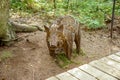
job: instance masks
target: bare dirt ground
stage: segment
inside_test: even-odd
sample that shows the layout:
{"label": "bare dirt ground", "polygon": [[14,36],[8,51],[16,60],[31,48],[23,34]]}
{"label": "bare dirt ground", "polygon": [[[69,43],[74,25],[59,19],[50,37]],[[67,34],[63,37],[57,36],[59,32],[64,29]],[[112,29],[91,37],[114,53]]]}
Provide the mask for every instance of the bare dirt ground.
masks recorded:
{"label": "bare dirt ground", "polygon": [[[60,73],[72,68],[76,67],[89,62],[111,54],[115,52],[116,52],[120,51],[120,32],[119,34],[120,29],[118,28],[117,30],[115,27],[114,34],[114,38],[112,42],[109,36],[109,32],[108,29],[105,29],[93,31],[87,31],[83,30],[81,31],[82,35],[82,42],[81,40],[82,46],[81,44],[82,49],[85,54],[84,56],[80,55],[74,58],[73,61],[76,62],[71,64],[66,68],[62,68],[58,66],[55,62],[55,61],[49,54],[49,53],[45,39],[46,39],[46,33],[42,31],[38,31],[31,33],[18,33],[17,35],[23,39],[19,41],[8,47],[9,46],[4,46],[0,47],[0,56],[4,53],[10,52],[12,56],[12,57],[4,59],[0,59],[0,80],[44,80],[49,77]],[[116,20],[115,22],[115,26],[120,26],[119,22],[120,20]],[[35,19],[30,21],[36,22],[37,21],[41,24],[42,24],[41,20],[37,19],[37,20]],[[22,19],[25,20],[29,21],[29,19],[34,19],[32,18]]]}

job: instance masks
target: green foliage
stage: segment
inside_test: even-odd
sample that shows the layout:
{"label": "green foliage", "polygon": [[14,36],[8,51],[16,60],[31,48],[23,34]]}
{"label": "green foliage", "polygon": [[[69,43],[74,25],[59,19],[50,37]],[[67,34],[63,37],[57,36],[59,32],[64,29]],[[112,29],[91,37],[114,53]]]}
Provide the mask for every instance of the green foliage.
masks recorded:
{"label": "green foliage", "polygon": [[10,0],[11,4],[11,8],[17,10],[27,10],[26,2],[25,4],[23,1],[19,0]]}
{"label": "green foliage", "polygon": [[71,65],[72,61],[68,60],[68,57],[67,59],[64,53],[61,53],[57,55],[56,61],[58,65],[62,68],[67,68],[70,63]]}
{"label": "green foliage", "polygon": [[[47,14],[47,18],[49,16],[57,16],[69,14],[72,15],[78,19],[79,21],[87,26],[87,28],[92,29],[101,28],[105,27],[105,21],[107,18],[107,16],[111,16],[112,12],[112,1],[114,0],[69,0],[69,2],[68,4],[68,0],[56,0],[56,3],[55,3],[51,0],[37,0],[37,2],[34,0],[11,0],[12,5],[11,3],[13,9],[17,8],[17,9],[21,10],[19,9],[25,10],[29,10],[28,8],[28,6],[31,10],[30,6],[34,7],[31,5],[33,4],[38,6],[33,6],[36,7],[31,9],[36,9],[35,8],[39,11],[42,16],[42,14],[44,15],[45,13],[45,17]],[[120,15],[120,1],[118,0],[116,2],[116,9],[115,13],[118,15]],[[54,9],[54,4],[56,4],[56,9]]]}
{"label": "green foliage", "polygon": [[85,24],[87,26],[89,27],[87,28],[92,28],[92,29],[104,27],[105,26],[104,19],[105,21],[105,16],[110,14],[111,12],[111,8],[112,10],[110,2],[109,3],[107,2],[102,2],[94,0],[87,0],[85,1],[79,1],[80,6],[79,4],[78,6],[79,10],[75,10],[74,8],[74,12],[81,14],[79,15],[80,21],[81,22]]}
{"label": "green foliage", "polygon": [[10,0],[11,5],[11,9],[14,9],[14,11],[19,11],[20,10],[29,12],[38,11],[39,7],[38,3],[34,0]]}

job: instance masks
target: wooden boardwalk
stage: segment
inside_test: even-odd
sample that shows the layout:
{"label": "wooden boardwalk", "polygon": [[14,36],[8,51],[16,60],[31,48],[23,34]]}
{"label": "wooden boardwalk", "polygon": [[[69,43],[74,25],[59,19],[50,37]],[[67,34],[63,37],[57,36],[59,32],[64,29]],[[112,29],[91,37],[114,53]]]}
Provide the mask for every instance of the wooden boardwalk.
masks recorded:
{"label": "wooden boardwalk", "polygon": [[113,54],[109,56],[102,58],[98,60],[93,61],[88,64],[85,64],[76,68],[69,70],[68,71],[57,75],[49,78],[45,80],[120,80],[120,52],[117,53]]}

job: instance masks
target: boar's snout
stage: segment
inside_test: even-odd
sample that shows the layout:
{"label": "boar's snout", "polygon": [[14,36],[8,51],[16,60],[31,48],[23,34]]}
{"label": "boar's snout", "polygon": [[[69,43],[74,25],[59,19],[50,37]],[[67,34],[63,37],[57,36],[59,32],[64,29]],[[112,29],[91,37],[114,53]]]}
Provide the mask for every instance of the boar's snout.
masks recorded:
{"label": "boar's snout", "polygon": [[54,51],[57,47],[53,45],[51,45],[50,48],[51,51]]}
{"label": "boar's snout", "polygon": [[55,49],[57,47],[54,45],[50,45],[52,46],[50,47]]}

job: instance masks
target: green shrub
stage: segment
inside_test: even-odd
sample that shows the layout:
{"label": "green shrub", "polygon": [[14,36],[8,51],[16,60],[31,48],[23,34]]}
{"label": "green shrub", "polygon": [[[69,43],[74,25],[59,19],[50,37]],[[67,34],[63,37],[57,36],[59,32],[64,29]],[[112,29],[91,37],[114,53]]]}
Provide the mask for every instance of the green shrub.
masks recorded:
{"label": "green shrub", "polygon": [[[39,6],[34,6],[35,8],[32,8],[32,10],[36,8],[37,9],[40,13],[41,14],[46,14],[45,17],[46,15],[51,16],[52,14],[52,17],[54,12],[55,15],[53,16],[58,16],[68,14],[70,14],[79,19],[79,21],[87,26],[87,28],[92,29],[100,28],[104,28],[105,26],[105,21],[107,16],[111,16],[112,12],[112,1],[114,0],[69,0],[69,2],[68,4],[68,0],[56,0],[56,9],[54,9],[54,2],[51,2],[51,0],[38,0],[36,3],[35,0],[11,0],[11,4],[13,9],[22,10],[28,11],[30,6],[28,5],[32,4],[30,5],[35,4]],[[120,1],[118,0],[116,2],[116,7],[115,14],[120,15]]]}

